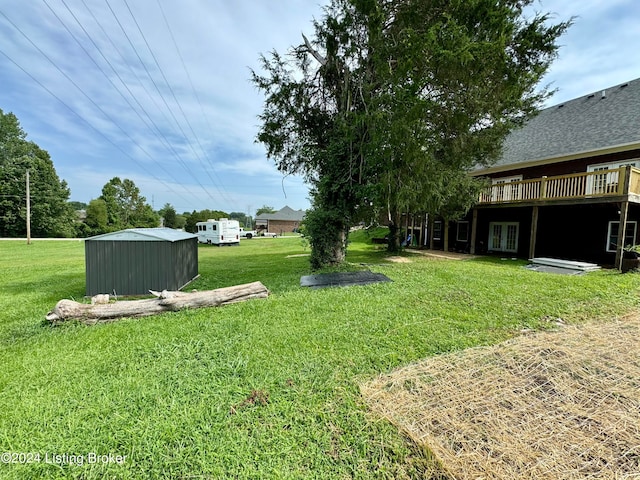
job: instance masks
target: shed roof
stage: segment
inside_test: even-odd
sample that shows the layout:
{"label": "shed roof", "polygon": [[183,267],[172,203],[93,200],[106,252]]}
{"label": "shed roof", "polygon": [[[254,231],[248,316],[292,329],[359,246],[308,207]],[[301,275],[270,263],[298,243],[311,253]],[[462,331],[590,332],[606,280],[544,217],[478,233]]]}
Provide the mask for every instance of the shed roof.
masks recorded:
{"label": "shed roof", "polygon": [[198,238],[193,234],[169,228],[133,228],[109,233],[88,238],[87,241],[165,241],[174,242],[192,238]]}
{"label": "shed roof", "polygon": [[287,205],[277,212],[273,213],[264,213],[256,216],[256,220],[269,220],[292,221],[299,222],[303,220],[306,211],[302,210],[294,210]]}
{"label": "shed roof", "polygon": [[565,157],[581,154],[586,157],[591,153],[615,147],[637,148],[640,143],[640,78],[580,97],[542,110],[522,127],[511,132],[506,139],[502,156],[489,170],[513,165],[514,167],[521,163],[542,161],[557,158],[559,162]]}

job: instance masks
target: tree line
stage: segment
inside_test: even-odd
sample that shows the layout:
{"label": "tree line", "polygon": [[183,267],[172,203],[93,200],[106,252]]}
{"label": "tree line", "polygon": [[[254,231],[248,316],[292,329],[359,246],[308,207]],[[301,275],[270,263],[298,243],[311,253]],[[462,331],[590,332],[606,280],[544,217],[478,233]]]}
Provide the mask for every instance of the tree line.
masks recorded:
{"label": "tree line", "polygon": [[85,209],[85,219],[77,225],[77,237],[86,237],[129,228],[151,228],[161,226],[193,233],[197,232],[196,223],[210,219],[227,218],[236,220],[242,225],[251,228],[253,224],[253,218],[242,212],[229,212],[208,209],[197,211],[178,213],[172,205],[167,203],[159,211],[153,211],[149,205],[145,203],[145,197],[140,196],[139,190],[131,180],[114,177],[105,185],[99,198],[91,200]]}
{"label": "tree line", "polygon": [[[31,233],[33,237],[54,238],[87,237],[125,229],[163,226],[195,233],[197,222],[213,218],[231,218],[239,221],[241,225],[252,228],[254,218],[242,212],[226,212],[218,210],[205,210],[177,213],[174,207],[168,203],[155,212],[132,180],[113,177],[104,185],[99,196],[88,203],[69,201],[71,191],[66,182],[59,178],[49,154],[34,142],[29,141],[16,116],[12,112],[6,113],[0,108],[0,237],[16,238],[26,236],[27,227],[26,198],[26,172],[29,171],[31,206]],[[268,206],[263,206],[258,212],[274,210]]]}

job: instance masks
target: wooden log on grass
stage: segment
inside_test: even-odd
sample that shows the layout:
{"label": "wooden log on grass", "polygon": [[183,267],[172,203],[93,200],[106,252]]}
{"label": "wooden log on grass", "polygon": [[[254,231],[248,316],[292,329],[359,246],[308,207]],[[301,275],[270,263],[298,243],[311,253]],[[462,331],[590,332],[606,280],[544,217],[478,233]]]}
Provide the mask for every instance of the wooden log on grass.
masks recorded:
{"label": "wooden log on grass", "polygon": [[260,281],[246,284],[212,290],[191,292],[165,291],[160,292],[150,291],[156,298],[139,300],[119,301],[108,303],[85,304],[69,300],[62,300],[57,303],[54,309],[46,315],[46,319],[53,324],[59,324],[69,320],[77,320],[88,325],[110,322],[126,317],[139,317],[153,315],[169,311],[176,311],[184,309],[218,306],[259,298],[266,298],[270,292]]}

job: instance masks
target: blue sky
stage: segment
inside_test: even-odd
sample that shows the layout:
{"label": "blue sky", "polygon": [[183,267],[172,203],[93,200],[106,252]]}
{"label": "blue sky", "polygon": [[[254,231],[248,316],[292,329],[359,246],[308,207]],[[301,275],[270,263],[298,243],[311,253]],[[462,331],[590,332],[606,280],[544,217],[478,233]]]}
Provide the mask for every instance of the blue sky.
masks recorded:
{"label": "blue sky", "polygon": [[[258,55],[274,49],[281,52],[301,41],[301,32],[312,34],[311,19],[320,17],[322,2],[303,0],[0,0],[0,109],[16,114],[29,138],[50,153],[59,176],[69,182],[71,199],[86,202],[99,196],[102,187],[111,177],[131,178],[157,210],[169,202],[180,212],[205,209],[253,213],[263,205],[301,209],[309,207],[308,190],[300,178],[282,175],[267,157],[263,146],[254,142],[264,99],[249,80],[251,68],[258,69]],[[559,56],[543,82],[559,90],[548,104],[558,103],[640,77],[640,3],[636,0],[543,0],[534,2],[533,10],[553,13],[557,21],[576,16],[574,25],[562,39]]]}

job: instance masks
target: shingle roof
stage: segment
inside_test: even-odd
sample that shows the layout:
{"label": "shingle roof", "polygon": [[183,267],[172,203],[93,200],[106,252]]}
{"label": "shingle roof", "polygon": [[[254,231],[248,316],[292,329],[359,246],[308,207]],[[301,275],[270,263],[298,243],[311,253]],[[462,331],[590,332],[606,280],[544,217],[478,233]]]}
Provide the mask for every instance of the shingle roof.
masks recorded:
{"label": "shingle roof", "polygon": [[108,233],[88,238],[86,240],[91,241],[95,240],[100,241],[166,241],[173,242],[191,238],[197,238],[197,236],[186,232],[167,228],[134,228]]}
{"label": "shingle roof", "polygon": [[302,221],[306,212],[303,210],[294,210],[287,205],[277,212],[273,213],[267,213],[261,214],[256,216],[256,220],[270,220],[289,221],[293,221],[298,222]]}
{"label": "shingle roof", "polygon": [[640,78],[565,102],[542,110],[522,127],[510,133],[505,142],[503,155],[494,166],[508,165],[532,161],[542,160],[584,152],[590,152],[623,145],[640,142]]}

